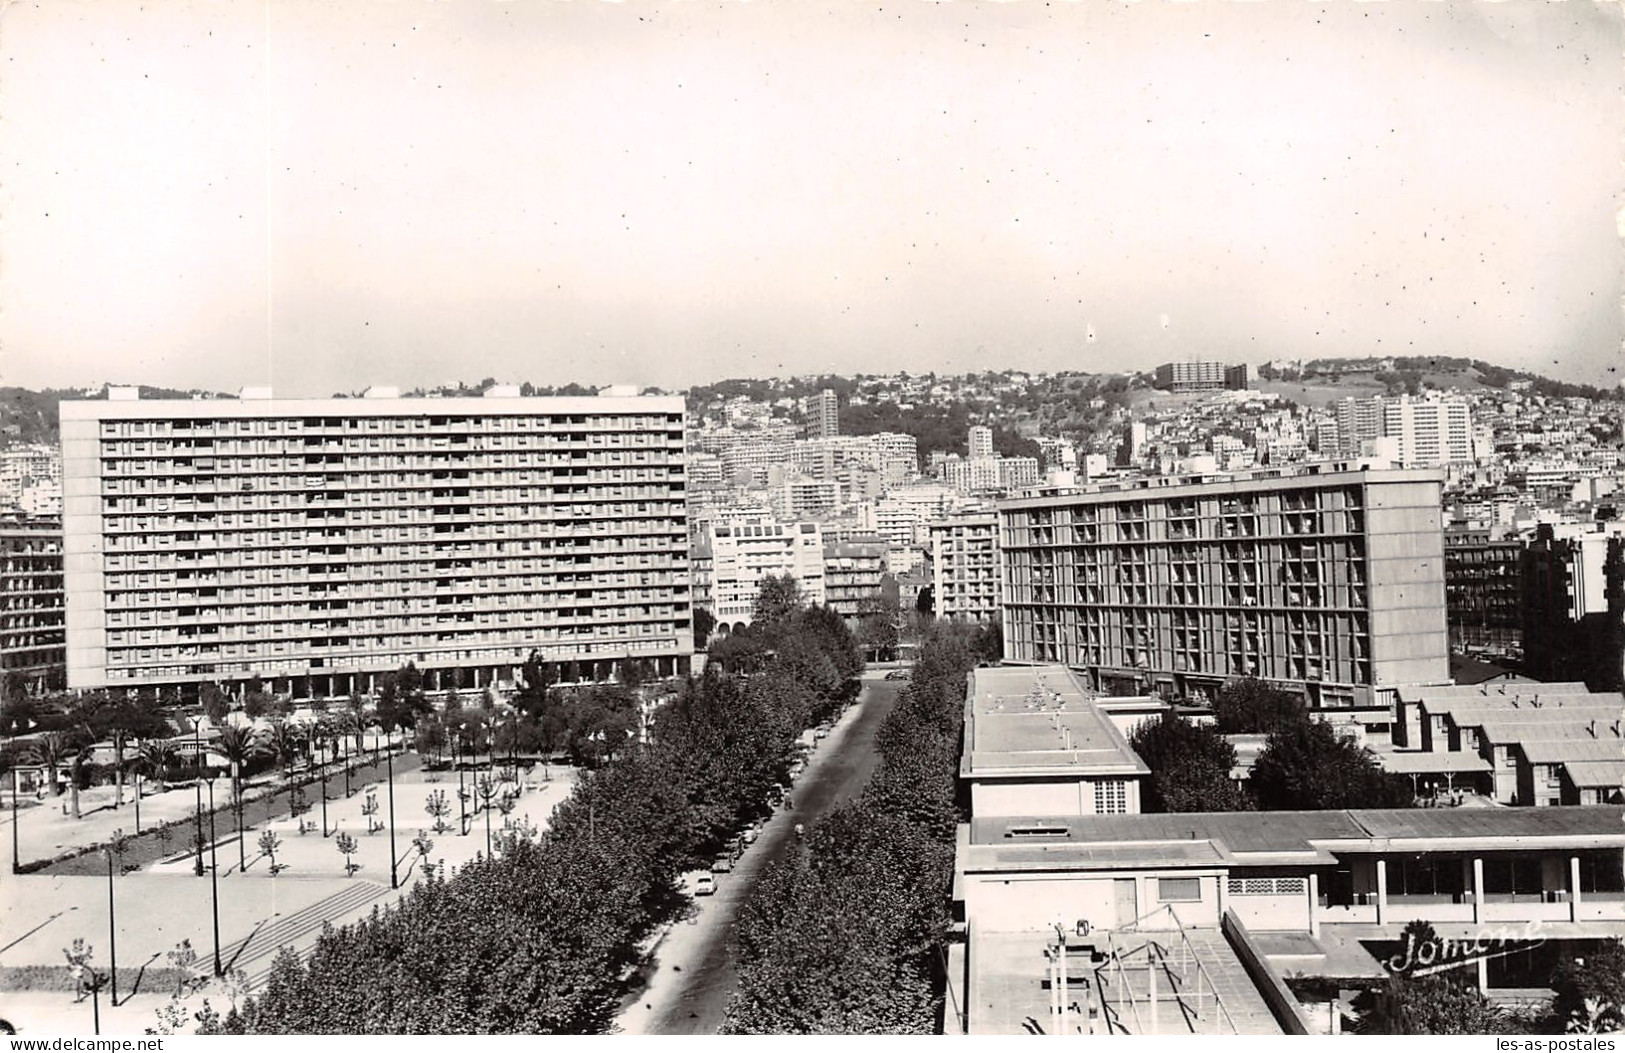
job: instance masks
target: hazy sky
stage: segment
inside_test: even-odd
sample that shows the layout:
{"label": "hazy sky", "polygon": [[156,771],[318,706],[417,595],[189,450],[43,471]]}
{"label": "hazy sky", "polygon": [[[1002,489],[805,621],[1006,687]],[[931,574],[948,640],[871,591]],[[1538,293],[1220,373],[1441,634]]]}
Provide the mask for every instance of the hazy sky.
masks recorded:
{"label": "hazy sky", "polygon": [[270,383],[286,395],[482,378],[680,385],[724,376],[997,368],[1121,370],[1182,356],[1249,358],[1406,353],[1468,355],[1593,383],[1619,378],[1625,257],[1614,218],[1625,182],[1625,21],[1615,3],[1089,3],[842,3],[356,2],[98,2],[7,5],[0,20],[4,227],[0,239],[0,383],[61,386],[107,380],[227,389]]}

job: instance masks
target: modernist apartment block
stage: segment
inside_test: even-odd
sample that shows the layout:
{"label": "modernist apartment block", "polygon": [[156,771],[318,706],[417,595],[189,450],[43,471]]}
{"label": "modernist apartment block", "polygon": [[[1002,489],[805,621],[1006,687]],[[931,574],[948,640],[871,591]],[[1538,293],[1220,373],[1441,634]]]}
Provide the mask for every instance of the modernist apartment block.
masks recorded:
{"label": "modernist apartment block", "polygon": [[0,516],[0,675],[31,690],[62,688],[65,671],[63,548],[62,523],[57,519]]}
{"label": "modernist apartment block", "polygon": [[278,690],[339,695],[371,689],[375,675],[413,661],[439,686],[476,686],[507,678],[534,651],[566,680],[606,677],[624,660],[646,660],[664,674],[686,671],[692,651],[684,471],[684,405],[678,397],[525,398],[499,387],[482,398],[400,399],[385,391],[364,399],[278,400],[261,390],[239,400],[142,401],[119,389],[109,401],[63,401],[68,678],[71,687],[183,685],[265,676]]}
{"label": "modernist apartment block", "polygon": [[752,622],[763,578],[789,576],[796,579],[804,602],[817,605],[826,604],[824,546],[821,526],[817,523],[713,523],[700,547],[709,557],[710,579],[708,591],[716,620],[736,630]]}
{"label": "modernist apartment block", "polygon": [[933,574],[933,600],[936,617],[985,625],[1001,617],[1000,554],[997,517],[991,513],[957,516],[929,524]]}
{"label": "modernist apartment block", "polygon": [[1314,708],[1392,709],[1397,684],[1449,683],[1440,501],[1443,477],[1438,470],[1386,470],[1335,464],[1227,476],[1145,479],[1000,502],[1006,650],[1016,662],[1065,664],[1085,672],[1090,687],[1129,695],[1145,691],[1199,697],[1234,677],[1254,676],[1304,692]]}

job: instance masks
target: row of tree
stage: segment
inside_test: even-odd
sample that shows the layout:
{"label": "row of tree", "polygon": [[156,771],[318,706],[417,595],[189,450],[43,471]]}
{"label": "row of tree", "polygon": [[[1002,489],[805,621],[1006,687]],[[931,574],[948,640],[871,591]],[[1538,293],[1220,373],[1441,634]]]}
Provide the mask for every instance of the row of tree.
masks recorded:
{"label": "row of tree", "polygon": [[921,647],[910,687],[901,693],[877,736],[880,763],[861,797],[815,825],[803,849],[769,868],[741,913],[738,929],[739,990],[729,1006],[725,1030],[731,1033],[935,1033],[942,1009],[942,982],[958,808],[956,783],[967,672],[983,659],[988,641],[974,628],[943,623],[936,626]]}
{"label": "row of tree", "polygon": [[[1406,777],[1386,772],[1372,752],[1341,734],[1333,725],[1312,719],[1301,698],[1253,679],[1227,683],[1214,700],[1215,724],[1202,726],[1171,712],[1135,727],[1129,743],[1152,770],[1144,792],[1143,809],[1156,812],[1204,812],[1250,810],[1301,810],[1412,807],[1415,794]],[[1237,764],[1237,753],[1226,734],[1265,734],[1265,743],[1244,786],[1230,777]]]}
{"label": "row of tree", "polygon": [[817,608],[790,610],[758,629],[764,645],[748,676],[735,676],[714,663],[655,716],[646,742],[630,737],[615,757],[584,774],[541,835],[507,834],[492,857],[481,857],[450,876],[434,875],[416,885],[400,904],[355,925],[324,932],[307,962],[288,950],[279,955],[265,988],[220,1026],[255,1033],[597,1033],[612,1022],[623,977],[640,959],[642,943],[687,902],[678,882],[683,871],[706,864],[742,825],[767,813],[770,788],[785,777],[795,738],[819,713],[852,693],[848,678],[861,667],[853,642],[837,615]]}

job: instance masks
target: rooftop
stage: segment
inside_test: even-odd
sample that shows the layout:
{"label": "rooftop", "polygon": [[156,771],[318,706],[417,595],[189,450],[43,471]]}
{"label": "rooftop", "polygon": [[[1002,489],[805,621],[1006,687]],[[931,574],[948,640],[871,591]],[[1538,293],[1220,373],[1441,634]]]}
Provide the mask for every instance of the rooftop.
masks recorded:
{"label": "rooftop", "polygon": [[967,699],[966,744],[960,775],[970,778],[1053,775],[1144,775],[1150,771],[1122,734],[1102,712],[1071,671],[1063,666],[982,668],[973,672]]}
{"label": "rooftop", "polygon": [[1625,806],[1603,805],[1527,808],[1343,810],[1292,812],[1242,812],[1090,816],[973,818],[966,843],[961,844],[963,867],[966,872],[1045,869],[1125,869],[1145,867],[1334,862],[1334,851],[1439,851],[1552,846],[1625,848]]}
{"label": "rooftop", "polygon": [[1569,781],[1578,788],[1605,788],[1618,789],[1625,785],[1625,756],[1617,759],[1570,761],[1565,766],[1565,772]]}

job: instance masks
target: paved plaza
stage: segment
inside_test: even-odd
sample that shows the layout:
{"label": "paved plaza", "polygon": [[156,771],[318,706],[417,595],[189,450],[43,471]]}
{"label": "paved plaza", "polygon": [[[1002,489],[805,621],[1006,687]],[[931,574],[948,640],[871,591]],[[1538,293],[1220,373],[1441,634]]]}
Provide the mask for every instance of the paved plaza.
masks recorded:
{"label": "paved plaza", "polygon": [[[422,830],[433,843],[428,860],[452,872],[486,849],[486,816],[477,813],[478,799],[470,800],[466,835],[458,835],[457,773],[413,771],[396,775],[394,790],[395,860],[401,891],[390,889],[389,791],[383,777],[355,781],[353,794],[345,799],[343,777],[328,782],[328,837],[321,836],[320,786],[309,790],[310,810],[301,818],[317,827],[302,835],[286,811],[266,824],[263,811],[252,805],[242,853],[228,811],[216,819],[221,964],[245,973],[252,989],[265,978],[279,946],[309,949],[325,923],[344,924],[397,899],[423,872],[414,839]],[[175,993],[171,985],[142,983],[133,994],[126,989],[129,969],[167,969],[167,955],[185,938],[198,951],[205,974],[213,971],[214,941],[211,879],[194,875],[194,854],[185,837],[177,837],[174,853],[165,860],[114,881],[121,1005],[113,1009],[105,991],[100,1001],[103,1034],[138,1034],[155,1023],[155,1011]],[[78,937],[93,945],[97,969],[108,967],[108,882],[106,877],[5,874],[0,885],[0,970],[66,965],[63,951]],[[89,1034],[92,1026],[92,1002],[77,1003],[69,991],[0,992],[0,1014],[25,1034]],[[545,828],[555,807],[574,786],[573,768],[536,768],[522,782],[509,820]],[[444,791],[451,808],[448,831],[437,835],[425,805],[434,791]],[[171,818],[191,814],[193,792],[177,790],[143,801],[144,823],[150,801],[183,803]],[[280,839],[275,861],[286,868],[274,877],[257,841],[267,828]],[[356,873],[346,877],[344,855],[336,848],[339,831],[354,838]],[[490,817],[492,833],[501,831],[505,818],[494,809]],[[379,802],[376,818],[363,814],[369,797]],[[23,811],[23,834],[31,825],[31,809]],[[223,1011],[226,1003],[217,992],[210,1003]],[[214,786],[218,803],[226,783]],[[369,834],[369,822],[385,827]]]}

